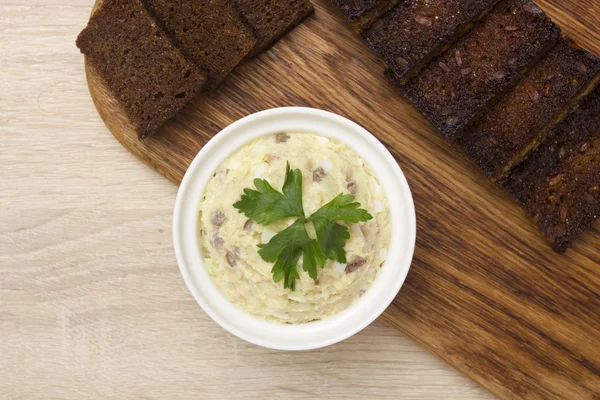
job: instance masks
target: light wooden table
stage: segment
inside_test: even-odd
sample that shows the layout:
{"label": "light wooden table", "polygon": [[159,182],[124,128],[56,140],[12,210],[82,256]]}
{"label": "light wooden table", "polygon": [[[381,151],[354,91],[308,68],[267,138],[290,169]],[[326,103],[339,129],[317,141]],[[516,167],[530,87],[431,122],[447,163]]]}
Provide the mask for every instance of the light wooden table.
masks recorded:
{"label": "light wooden table", "polygon": [[177,188],[136,160],[114,140],[95,111],[84,79],[83,58],[74,45],[75,37],[87,21],[92,0],[0,0],[0,398],[163,398],[240,399],[263,398],[309,399],[318,398],[362,399],[378,398],[403,399],[486,399],[492,396],[391,329],[378,322],[347,341],[322,350],[299,353],[277,352],[249,345],[222,330],[205,315],[188,292],[177,269],[171,241],[171,212]]}

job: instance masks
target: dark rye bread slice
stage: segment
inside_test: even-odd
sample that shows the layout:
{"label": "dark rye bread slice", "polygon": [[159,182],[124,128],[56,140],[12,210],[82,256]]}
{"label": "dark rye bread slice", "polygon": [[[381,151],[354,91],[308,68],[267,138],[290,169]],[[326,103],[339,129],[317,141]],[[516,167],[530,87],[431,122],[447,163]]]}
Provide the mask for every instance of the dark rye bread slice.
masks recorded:
{"label": "dark rye bread slice", "polygon": [[414,78],[401,88],[404,95],[446,138],[452,139],[460,135],[465,128],[470,123],[516,82],[520,74],[528,69],[548,51],[560,36],[560,30],[535,4],[528,0],[507,0],[499,3],[477,26],[440,56],[432,61]]}
{"label": "dark rye bread slice", "polygon": [[374,22],[368,30],[363,33],[363,37],[372,51],[378,55],[382,60],[396,75],[400,83],[404,84],[430,61],[447,49],[458,36],[463,34],[471,28],[474,22],[484,16],[499,0],[406,0]]}
{"label": "dark rye bread slice", "polygon": [[355,32],[360,33],[364,30],[376,19],[391,9],[402,0],[331,0],[331,2],[339,8],[344,15],[350,22],[352,27]]}
{"label": "dark rye bread slice", "polygon": [[183,56],[170,42],[166,35],[156,24],[139,0],[105,0],[91,17],[87,26],[79,35],[76,43],[90,64],[97,70],[136,128],[140,139],[152,134],[200,91],[206,79],[200,70]]}
{"label": "dark rye bread slice", "polygon": [[458,142],[459,146],[477,163],[486,175],[494,181],[500,180],[529,153],[534,150],[556,124],[560,122],[579,101],[593,90],[600,80],[600,61],[588,52],[571,47],[567,40],[561,40],[560,44],[554,48],[497,104],[488,111],[473,125],[466,130]]}
{"label": "dark rye bread slice", "polygon": [[548,238],[556,251],[564,252],[581,233],[591,227],[600,216],[600,88],[598,88],[583,101],[580,107],[555,128],[551,134],[531,156],[513,170],[504,186],[505,190],[517,200]]}
{"label": "dark rye bread slice", "polygon": [[192,61],[208,75],[207,87],[213,89],[249,54],[257,42],[251,29],[242,20],[236,9],[226,0],[143,0],[144,4],[169,36],[176,47],[180,49],[186,57]]}
{"label": "dark rye bread slice", "polygon": [[249,57],[255,56],[277,40],[299,23],[314,10],[312,3],[308,0],[231,0],[245,22],[253,29],[257,42]]}

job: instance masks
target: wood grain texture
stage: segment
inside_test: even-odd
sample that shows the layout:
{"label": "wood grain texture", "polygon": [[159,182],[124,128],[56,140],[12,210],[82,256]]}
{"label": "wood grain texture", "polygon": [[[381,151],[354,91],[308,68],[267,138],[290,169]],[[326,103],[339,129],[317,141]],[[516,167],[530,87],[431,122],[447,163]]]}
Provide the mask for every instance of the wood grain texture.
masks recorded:
{"label": "wood grain texture", "polygon": [[[418,240],[413,268],[401,293],[385,313],[383,319],[502,398],[549,398],[592,399],[600,397],[600,236],[598,227],[585,234],[566,255],[555,254],[515,203],[486,181],[482,174],[462,161],[417,112],[400,98],[399,92],[383,79],[383,68],[324,1],[317,1],[316,14],[269,52],[237,69],[217,92],[201,96],[164,127],[159,135],[140,143],[95,71],[88,66],[87,73],[91,93],[100,114],[120,142],[142,160],[175,183],[180,181],[188,165],[206,141],[228,124],[252,112],[279,106],[300,105],[326,109],[353,119],[375,134],[395,156],[411,183],[418,216]],[[544,9],[576,40],[595,53],[600,55],[600,27],[596,24],[600,9],[600,3],[593,1],[553,1],[540,2]]]}
{"label": "wood grain texture", "polygon": [[95,110],[87,88],[82,57],[74,44],[76,36],[89,19],[91,0],[1,0],[0,5],[0,399],[300,399],[438,399],[485,400],[492,396],[396,331],[378,322],[349,340],[324,350],[293,354],[257,348],[230,335],[203,313],[187,290],[177,268],[171,240],[171,220],[177,187],[135,159],[112,137]]}

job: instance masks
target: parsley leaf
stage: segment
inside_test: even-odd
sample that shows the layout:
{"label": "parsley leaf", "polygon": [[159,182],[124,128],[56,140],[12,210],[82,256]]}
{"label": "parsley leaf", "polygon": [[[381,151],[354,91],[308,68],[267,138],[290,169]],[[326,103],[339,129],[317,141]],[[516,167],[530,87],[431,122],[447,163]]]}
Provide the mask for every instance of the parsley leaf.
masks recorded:
{"label": "parsley leaf", "polygon": [[293,224],[284,230],[275,235],[267,244],[259,244],[259,255],[266,261],[275,263],[272,269],[273,278],[276,283],[284,279],[284,288],[295,289],[295,282],[299,277],[297,269],[297,265],[301,256],[303,256],[303,269],[308,272],[311,277],[316,281],[318,268],[323,268],[326,262],[326,258],[315,239],[310,238],[306,230],[304,218],[300,218]]}
{"label": "parsley leaf", "polygon": [[302,174],[299,169],[291,170],[290,166],[288,161],[286,168],[286,173],[282,191],[283,193],[277,191],[270,185],[268,181],[261,179],[255,179],[254,184],[257,190],[250,189],[246,188],[240,200],[233,205],[240,212],[256,222],[263,225],[269,225],[280,220],[290,217],[297,217],[304,218],[304,213],[302,201]]}
{"label": "parsley leaf", "polygon": [[316,219],[327,219],[333,221],[343,221],[351,223],[365,222],[374,218],[365,210],[360,208],[360,203],[354,201],[355,197],[349,194],[339,194],[338,196],[328,203],[323,206],[312,215],[309,220],[313,221]]}
{"label": "parsley leaf", "polygon": [[342,264],[347,263],[345,247],[346,241],[351,237],[347,227],[334,222],[335,221],[342,221],[350,223],[355,223],[367,221],[374,217],[365,210],[360,208],[360,203],[354,201],[354,196],[346,194],[340,194],[330,202],[326,204],[307,219],[312,222],[315,228],[318,242],[322,251],[329,259],[337,261]]}
{"label": "parsley leaf", "polygon": [[319,245],[327,258],[338,261],[339,263],[344,264],[347,262],[346,257],[345,245],[347,240],[351,237],[347,227],[326,219],[317,219],[313,221]]}
{"label": "parsley leaf", "polygon": [[318,274],[318,268],[324,268],[327,258],[321,249],[317,241],[313,239],[309,246],[304,250],[303,259],[303,271],[304,269],[315,282]]}

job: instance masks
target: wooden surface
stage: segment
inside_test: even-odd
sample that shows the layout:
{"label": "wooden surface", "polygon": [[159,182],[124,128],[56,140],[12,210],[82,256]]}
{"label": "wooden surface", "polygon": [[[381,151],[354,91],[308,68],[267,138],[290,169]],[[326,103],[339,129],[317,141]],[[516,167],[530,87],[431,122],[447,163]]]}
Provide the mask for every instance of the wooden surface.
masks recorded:
{"label": "wooden surface", "polygon": [[206,399],[380,399],[435,400],[439,399],[486,400],[492,396],[404,336],[378,322],[345,342],[322,350],[294,354],[272,351],[249,345],[225,332],[204,314],[187,290],[177,268],[171,240],[172,209],[177,187],[130,155],[110,134],[95,110],[86,85],[83,60],[73,42],[90,14],[91,0],[1,0],[0,5],[0,399]]}
{"label": "wooden surface", "polygon": [[[387,83],[376,60],[323,1],[318,1],[316,14],[271,51],[237,69],[216,93],[202,95],[165,127],[159,135],[141,144],[92,68],[88,68],[88,83],[98,110],[112,132],[133,153],[172,181],[178,183],[192,159],[207,140],[228,124],[250,113],[277,106],[302,105],[326,109],[348,117],[360,123],[384,142],[399,162],[411,184],[418,214],[418,238],[414,264],[405,286],[382,319],[502,398],[542,398],[597,399],[600,395],[600,224],[584,235],[565,256],[554,253],[535,228],[508,197],[488,183],[480,173],[459,158],[422,118],[400,98],[398,91]],[[600,55],[600,29],[597,25],[600,2],[556,1],[540,2],[556,21],[586,48]]]}

